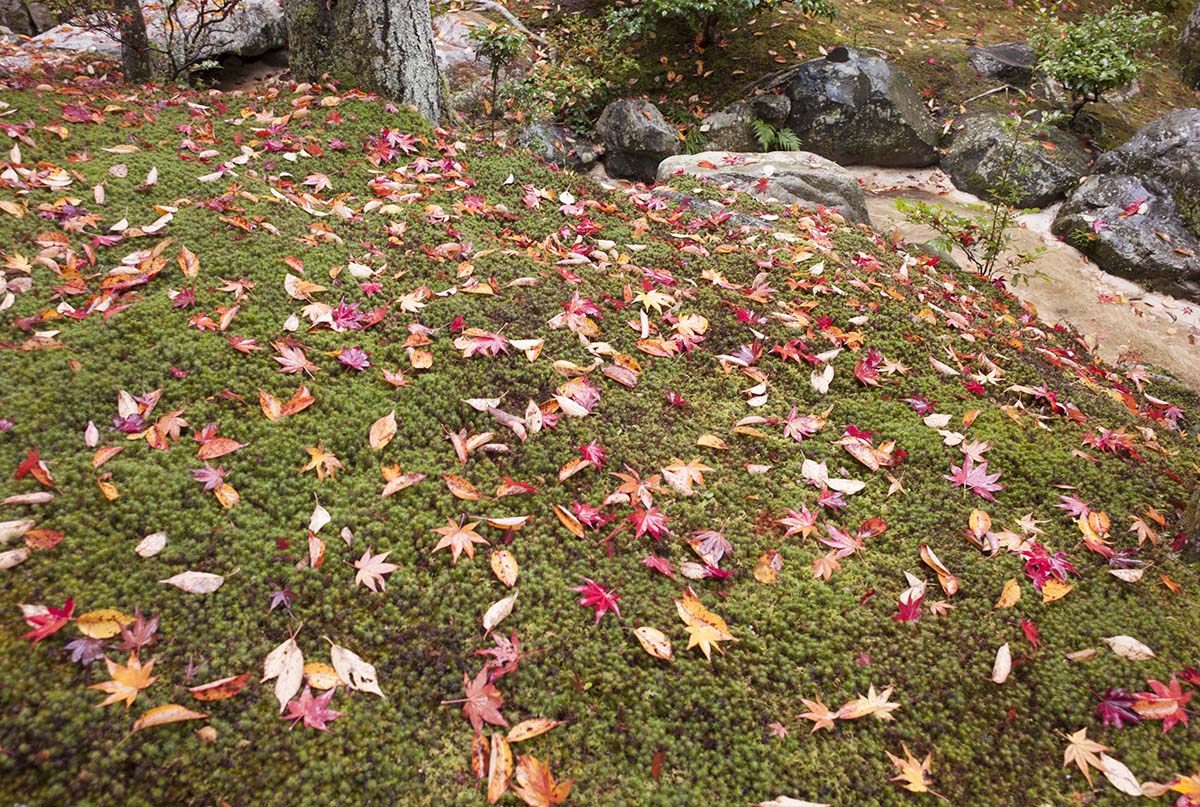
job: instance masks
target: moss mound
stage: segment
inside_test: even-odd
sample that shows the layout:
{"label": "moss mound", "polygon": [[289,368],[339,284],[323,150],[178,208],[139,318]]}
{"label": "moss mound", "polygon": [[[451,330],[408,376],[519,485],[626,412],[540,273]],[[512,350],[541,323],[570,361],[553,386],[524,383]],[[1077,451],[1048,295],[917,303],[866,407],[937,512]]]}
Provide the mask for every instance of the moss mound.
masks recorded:
{"label": "moss mound", "polygon": [[[0,574],[0,795],[27,804],[484,804],[484,786],[471,772],[472,727],[452,701],[489,658],[481,618],[509,590],[490,570],[492,548],[507,548],[520,564],[516,606],[495,632],[531,653],[496,681],[509,724],[541,716],[566,723],[514,747],[576,781],[568,803],[598,805],[746,804],[782,794],[845,806],[935,801],[900,789],[887,753],[932,754],[932,787],[956,804],[1071,804],[1078,792],[1115,805],[1128,797],[1061,764],[1065,734],[1084,727],[1144,780],[1168,783],[1200,762],[1200,734],[1193,725],[1103,727],[1094,694],[1119,686],[1137,692],[1197,664],[1197,575],[1179,535],[1196,478],[1195,397],[1143,368],[1107,368],[1000,290],[826,215],[774,210],[773,230],[741,229],[645,195],[614,194],[480,142],[458,140],[375,101],[308,86],[250,96],[138,94],[83,76],[59,86],[6,88],[2,122],[14,148],[0,172],[0,257],[14,304],[0,314],[0,496],[54,492],[46,503],[3,505],[0,520],[30,519],[64,537]],[[106,665],[71,661],[80,620],[31,646],[19,604],[60,607],[73,597],[76,616],[104,608],[158,617],[157,641],[140,652],[158,677],[131,705],[97,708]],[[374,664],[386,699],[338,686],[328,734],[282,722],[272,683],[257,683],[267,654],[294,633],[307,662],[330,662],[328,639]],[[845,719],[812,734],[801,697],[837,707],[871,688],[892,690],[894,720]],[[689,585],[734,636],[706,661],[674,607]],[[1068,556],[1067,595],[1045,603],[1023,554],[1034,543]],[[994,502],[947,481],[966,445],[1000,475]],[[471,559],[433,550],[447,521],[472,521],[486,542]],[[356,584],[354,563],[367,548],[399,566],[378,594]],[[148,708],[174,703],[210,714],[205,720],[129,731]],[[255,679],[232,699],[198,702],[186,687],[249,672]],[[617,593],[620,612],[600,617],[576,603],[585,577]],[[224,576],[215,594],[191,594],[160,582],[187,569]],[[927,585],[917,621],[895,620],[908,572]],[[315,401],[298,413],[266,418],[260,394],[287,402],[302,383]],[[675,644],[671,662],[646,654],[632,629],[655,626]],[[223,500],[193,477],[217,436],[242,446],[208,462]],[[1155,658],[1129,662],[1102,641],[1129,634],[1154,648]],[[719,561],[690,545],[697,531],[720,531],[732,547]],[[841,494],[810,483],[816,464],[863,487]],[[307,529],[317,503],[329,513],[320,568]],[[1076,496],[1096,513],[1091,536],[1062,508],[1060,496]],[[394,410],[397,434],[379,451],[367,439],[372,424]],[[855,537],[870,518],[862,550],[829,559],[838,530]],[[997,648],[1008,643],[1015,663],[1005,684],[989,681]],[[318,445],[341,463],[323,479],[303,468]],[[944,595],[923,544],[958,578],[957,594]],[[299,348],[317,371],[287,375],[276,358]],[[816,514],[815,533],[786,535],[788,510]],[[604,464],[559,476],[595,440]],[[967,538],[986,510],[994,557]],[[166,548],[148,558],[134,552],[145,535],[163,531]],[[615,471],[650,480],[622,502]],[[426,477],[384,498],[384,485],[401,472]],[[90,648],[125,664],[119,635]],[[1013,607],[994,608],[1008,579],[1024,593]],[[444,475],[467,479],[479,498],[456,496]],[[338,360],[356,346],[369,357],[361,371]],[[474,439],[463,463],[447,432]],[[529,515],[513,532],[483,520]],[[1108,572],[1145,567],[1135,584]],[[97,449],[124,448],[97,468]],[[678,469],[698,457],[702,480]],[[827,393],[812,378],[832,367]]]}

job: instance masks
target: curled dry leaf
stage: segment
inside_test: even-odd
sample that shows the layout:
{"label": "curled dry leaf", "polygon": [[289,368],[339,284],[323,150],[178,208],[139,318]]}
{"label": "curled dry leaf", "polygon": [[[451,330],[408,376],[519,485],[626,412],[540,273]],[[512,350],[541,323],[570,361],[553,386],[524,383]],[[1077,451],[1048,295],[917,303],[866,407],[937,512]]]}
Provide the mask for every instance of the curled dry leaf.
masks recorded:
{"label": "curled dry leaf", "polygon": [[168,704],[151,709],[136,720],[131,729],[131,733],[135,733],[147,728],[184,721],[204,719],[208,718],[209,714],[195,711],[180,705]]}
{"label": "curled dry leaf", "polygon": [[519,568],[516,558],[508,549],[496,549],[491,553],[490,562],[491,569],[499,581],[510,588],[514,586],[518,578]]}
{"label": "curled dry leaf", "polygon": [[302,683],[304,674],[304,663],[302,653],[293,636],[269,652],[264,663],[264,674],[260,682],[276,679],[274,694],[280,704],[280,714],[284,711],[288,703],[298,692]]}
{"label": "curled dry leaf", "polygon": [[673,654],[672,646],[669,638],[658,629],[647,626],[641,626],[634,631],[636,637],[644,650],[651,656],[668,661],[672,660]]}
{"label": "curled dry leaf", "polygon": [[513,758],[509,742],[505,737],[497,733],[492,736],[488,770],[487,800],[489,804],[495,804],[507,790],[513,773]]}
{"label": "curled dry leaf", "polygon": [[172,585],[188,593],[199,594],[209,594],[218,590],[224,583],[224,576],[210,573],[193,571],[186,571],[158,582]]}
{"label": "curled dry leaf", "polygon": [[484,615],[482,623],[485,630],[485,636],[507,617],[511,614],[514,605],[519,593],[519,590],[514,589],[513,593],[507,597],[497,601],[490,606]]}
{"label": "curled dry leaf", "polygon": [[152,557],[158,554],[165,548],[167,536],[165,532],[159,531],[145,536],[137,545],[134,550],[137,555],[144,558]]}
{"label": "curled dry leaf", "polygon": [[553,720],[545,718],[533,718],[521,722],[512,727],[508,733],[507,738],[508,742],[513,743],[525,741],[541,735],[565,723],[565,721]]}
{"label": "curled dry leaf", "polygon": [[1001,594],[994,608],[999,609],[1008,608],[1014,605],[1020,600],[1022,592],[1018,581],[1014,578],[1006,580]]}
{"label": "curled dry leaf", "polygon": [[1117,655],[1132,661],[1141,661],[1156,657],[1153,650],[1138,640],[1126,635],[1111,636],[1103,639]]}
{"label": "curled dry leaf", "polygon": [[1138,797],[1143,796],[1141,784],[1125,764],[1101,751],[1099,758],[1102,765],[1101,771],[1111,784],[1118,790],[1127,795]]}
{"label": "curled dry leaf", "polygon": [[992,672],[991,679],[994,683],[1003,684],[1007,679],[1011,671],[1012,663],[1011,652],[1008,643],[1004,643],[997,651]]}
{"label": "curled dry leaf", "polygon": [[373,423],[369,432],[369,446],[377,452],[387,446],[397,433],[397,423],[394,410],[388,414],[380,418]]}
{"label": "curled dry leaf", "polygon": [[253,678],[250,673],[225,678],[205,684],[188,688],[189,693],[198,701],[212,701],[228,699],[237,695]]}
{"label": "curled dry leaf", "polygon": [[204,443],[198,450],[198,459],[207,461],[221,457],[243,448],[247,444],[240,443],[228,438],[220,437],[216,437]]}
{"label": "curled dry leaf", "polygon": [[377,673],[375,667],[353,652],[331,642],[331,659],[332,665],[338,676],[350,689],[375,694],[382,698],[386,697],[379,687]]}

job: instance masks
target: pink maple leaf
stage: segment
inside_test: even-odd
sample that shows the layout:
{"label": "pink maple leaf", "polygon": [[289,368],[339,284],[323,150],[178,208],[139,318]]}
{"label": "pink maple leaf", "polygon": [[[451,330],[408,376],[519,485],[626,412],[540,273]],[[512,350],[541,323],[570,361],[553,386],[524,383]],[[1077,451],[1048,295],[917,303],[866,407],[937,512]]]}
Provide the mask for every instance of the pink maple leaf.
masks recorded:
{"label": "pink maple leaf", "polygon": [[988,463],[984,462],[976,466],[973,459],[968,454],[965,458],[961,467],[951,466],[951,474],[943,476],[955,486],[967,488],[980,497],[990,501],[995,501],[993,493],[1002,490],[1006,487],[998,483],[1001,472],[988,475]]}
{"label": "pink maple leaf", "polygon": [[656,505],[646,509],[637,508],[629,518],[636,526],[635,538],[648,533],[658,540],[671,534],[667,524],[668,520],[666,516],[660,512]]}
{"label": "pink maple leaf", "polygon": [[593,439],[587,444],[579,447],[579,451],[585,459],[591,462],[599,469],[605,463],[607,449],[603,448],[597,441]]}
{"label": "pink maple leaf", "polygon": [[343,715],[342,713],[328,709],[329,704],[336,690],[336,686],[318,696],[314,697],[310,687],[306,686],[300,697],[288,703],[287,707],[288,713],[280,719],[293,721],[290,728],[295,728],[301,721],[305,727],[312,728],[322,731],[328,731],[327,723]]}
{"label": "pink maple leaf", "polygon": [[643,559],[642,564],[657,571],[662,574],[671,578],[674,578],[674,571],[668,559],[655,555],[650,555]]}
{"label": "pink maple leaf", "polygon": [[613,611],[619,619],[620,613],[617,603],[621,596],[601,586],[591,579],[584,577],[585,585],[572,587],[571,590],[583,594],[578,601],[578,605],[595,608],[595,620],[597,624],[606,611]]}
{"label": "pink maple leaf", "polygon": [[361,347],[356,346],[351,348],[343,348],[341,352],[336,357],[342,365],[361,372],[372,366],[369,360],[369,354],[361,349]]}

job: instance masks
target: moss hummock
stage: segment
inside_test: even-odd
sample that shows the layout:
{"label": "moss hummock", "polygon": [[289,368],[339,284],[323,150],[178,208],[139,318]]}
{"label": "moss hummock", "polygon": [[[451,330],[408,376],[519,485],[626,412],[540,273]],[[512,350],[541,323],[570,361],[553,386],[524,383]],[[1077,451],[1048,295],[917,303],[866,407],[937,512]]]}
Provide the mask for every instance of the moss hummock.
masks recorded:
{"label": "moss hummock", "polygon": [[[0,519],[32,518],[64,539],[0,574],[0,795],[23,804],[485,804],[484,785],[471,775],[471,727],[451,701],[485,662],[484,611],[510,592],[489,570],[487,546],[470,560],[432,551],[447,520],[533,516],[515,533],[480,523],[479,533],[519,561],[519,599],[496,633],[517,633],[528,656],[497,682],[508,723],[543,716],[566,724],[513,748],[576,780],[568,805],[746,804],[784,795],[847,806],[935,802],[899,789],[887,753],[932,754],[933,787],[953,804],[1020,804],[1125,803],[1099,775],[1094,788],[1062,763],[1062,736],[1084,727],[1143,780],[1168,782],[1200,763],[1198,725],[1102,727],[1095,694],[1116,686],[1138,691],[1198,663],[1197,569],[1173,543],[1197,478],[1196,397],[1143,368],[1109,368],[985,280],[945,269],[866,229],[800,210],[768,210],[775,232],[731,230],[717,215],[701,219],[644,195],[616,194],[475,140],[440,135],[377,101],[314,86],[306,96],[275,86],[256,96],[141,93],[80,75],[53,89],[26,84],[3,91],[4,124],[21,160],[0,173],[0,252],[16,304],[1,313],[0,496],[51,490],[17,469],[34,448],[54,479],[53,501],[0,508]],[[307,661],[330,662],[328,638],[374,664],[386,699],[338,688],[329,733],[287,728],[269,684],[251,683],[233,699],[198,703],[184,687],[260,670],[268,653],[295,632]],[[31,648],[19,604],[61,605],[74,597],[77,615],[106,607],[160,617],[153,684],[125,709],[98,706],[104,663],[73,664],[65,645],[81,635],[75,622]],[[644,478],[697,456],[709,468],[690,496],[666,483],[653,496],[671,535],[635,537],[629,503],[604,504],[629,468]],[[967,540],[972,510],[988,511],[996,542],[1015,548],[1033,540],[1067,555],[1079,574],[1065,598],[1043,604],[1020,554],[1004,549],[991,558]],[[1106,541],[1149,565],[1140,583],[1121,582],[1062,508],[1060,495],[1076,496],[1112,519]],[[801,697],[836,707],[871,688],[893,688],[894,721],[846,720],[812,734]],[[689,638],[673,604],[689,584],[736,638],[707,661]],[[245,447],[211,461],[241,499],[229,509],[192,477],[208,423]],[[177,410],[188,425],[158,448],[117,409],[119,394],[162,393],[146,422]],[[869,518],[888,525],[826,580],[813,577],[829,524],[853,533]],[[1004,487],[988,502],[944,478],[965,460],[955,434],[990,445],[983,457]],[[522,419],[531,400],[554,425],[524,439],[467,400],[479,397]],[[354,563],[368,547],[399,565],[379,594],[354,585]],[[137,715],[169,702],[210,713],[208,720],[129,731]],[[840,503],[804,479],[806,459],[866,485]],[[706,574],[688,536],[719,529],[733,546],[716,577]],[[158,582],[187,569],[225,576],[216,594],[192,595]],[[611,521],[576,538],[552,509],[586,503]],[[907,571],[929,585],[919,621],[894,621]],[[619,593],[620,617],[576,605],[584,577]],[[315,403],[271,422],[259,406],[260,389],[286,402],[303,382]],[[386,309],[369,328],[335,331],[324,315],[341,301],[361,312]],[[281,374],[274,344],[291,339],[319,369],[310,376]],[[312,568],[307,528],[316,502],[330,513],[323,566]],[[837,443],[859,433],[892,464],[872,472]],[[632,631],[655,626],[674,642],[673,662],[648,656]],[[1123,633],[1151,645],[1155,659],[1127,662],[1102,641]],[[595,439],[606,461],[559,482],[560,468]],[[928,545],[960,582],[954,597],[943,595],[919,548]],[[551,320],[594,303],[590,344]],[[788,535],[778,521],[805,507],[819,515],[817,536]],[[370,424],[394,409],[399,431],[380,452],[368,446]],[[323,480],[301,469],[319,444],[345,466]],[[494,433],[461,464],[444,432]],[[503,337],[504,352],[463,356],[473,328]],[[119,454],[97,469],[84,437],[89,421]],[[784,432],[793,409],[825,423],[801,442]],[[989,681],[997,648],[1008,642],[1015,662],[1007,683]],[[773,585],[755,579],[757,559],[775,549],[783,562]],[[426,479],[381,499],[394,465]],[[165,550],[144,559],[133,548],[154,531],[167,533]],[[456,499],[441,477],[462,475],[483,497]],[[296,300],[284,284],[302,275],[327,289]],[[371,367],[358,372],[335,357],[348,346],[367,352]],[[1017,606],[994,608],[1007,579],[1023,588]],[[189,280],[176,259],[184,246],[198,257],[199,273]],[[496,496],[506,477],[533,486],[535,494]],[[835,372],[824,395],[809,378],[827,363]],[[1157,544],[1128,531],[1135,516],[1153,528]],[[669,561],[673,579],[642,564],[649,554]],[[269,608],[273,591],[293,592],[289,610]],[[564,418],[558,394],[591,414]],[[1035,623],[1041,646],[1027,640],[1022,621]]]}

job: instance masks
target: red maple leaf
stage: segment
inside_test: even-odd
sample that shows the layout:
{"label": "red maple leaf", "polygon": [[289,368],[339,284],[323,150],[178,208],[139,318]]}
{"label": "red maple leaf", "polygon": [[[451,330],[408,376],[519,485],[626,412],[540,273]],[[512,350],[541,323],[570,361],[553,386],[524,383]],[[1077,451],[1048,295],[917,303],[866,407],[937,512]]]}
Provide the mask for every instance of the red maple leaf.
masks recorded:
{"label": "red maple leaf", "polygon": [[32,639],[34,646],[43,639],[57,632],[69,622],[74,609],[75,603],[74,598],[68,598],[62,608],[48,607],[46,613],[28,616],[24,617],[35,629],[20,637]]}
{"label": "red maple leaf", "polygon": [[1144,719],[1163,719],[1163,734],[1179,722],[1186,726],[1188,722],[1188,715],[1184,707],[1193,696],[1194,692],[1183,693],[1177,677],[1173,674],[1169,685],[1153,680],[1147,680],[1152,692],[1139,692],[1133,694],[1137,699],[1133,705],[1134,711]]}
{"label": "red maple leaf", "polygon": [[643,559],[642,564],[657,571],[662,574],[672,578],[674,575],[674,571],[668,559],[655,555],[649,555]]}
{"label": "red maple leaf", "polygon": [[621,596],[612,591],[604,588],[591,579],[584,577],[585,585],[574,587],[570,590],[582,593],[582,597],[577,601],[582,606],[595,608],[595,620],[597,624],[606,611],[613,611],[619,619],[620,613],[617,603]]}
{"label": "red maple leaf", "polygon": [[477,674],[473,680],[464,671],[464,686],[465,698],[460,700],[450,700],[442,701],[442,705],[463,703],[462,713],[470,722],[476,734],[480,734],[484,723],[503,726],[509,725],[499,710],[503,704],[503,695],[489,680],[490,664],[485,664]]}
{"label": "red maple leaf", "polygon": [[293,721],[290,728],[295,728],[301,721],[305,727],[312,728],[322,731],[328,731],[327,723],[343,715],[342,713],[329,709],[329,704],[336,690],[336,686],[317,696],[313,696],[310,687],[306,686],[300,697],[287,704],[288,713],[280,719]]}
{"label": "red maple leaf", "polygon": [[640,537],[648,532],[657,540],[661,540],[663,537],[671,534],[667,524],[668,518],[660,512],[656,505],[646,509],[637,508],[629,518],[636,526],[635,537]]}
{"label": "red maple leaf", "polygon": [[1040,647],[1040,642],[1041,636],[1034,622],[1027,619],[1022,619],[1021,626],[1026,638],[1036,649]]}
{"label": "red maple leaf", "polygon": [[892,616],[893,621],[908,622],[914,622],[918,620],[920,616],[920,606],[925,596],[922,592],[919,596],[911,597],[901,596],[898,603],[898,613]]}
{"label": "red maple leaf", "polygon": [[45,462],[40,459],[37,448],[28,450],[26,459],[17,467],[15,476],[18,480],[31,473],[42,485],[53,488],[55,485]]}

